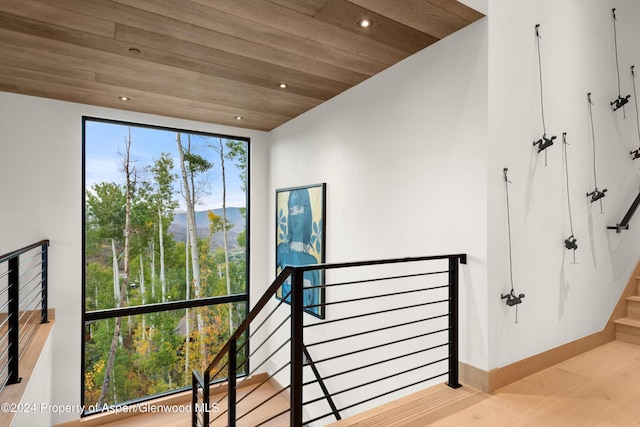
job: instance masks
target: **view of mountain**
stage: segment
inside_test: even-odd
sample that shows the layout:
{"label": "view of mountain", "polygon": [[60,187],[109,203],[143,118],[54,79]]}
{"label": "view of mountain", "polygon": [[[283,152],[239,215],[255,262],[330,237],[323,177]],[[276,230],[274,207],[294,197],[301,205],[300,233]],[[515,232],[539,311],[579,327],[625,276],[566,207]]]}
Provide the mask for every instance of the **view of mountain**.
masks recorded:
{"label": "view of mountain", "polygon": [[[237,238],[238,234],[245,230],[246,226],[246,220],[241,212],[241,208],[231,207],[226,209],[227,221],[234,225],[228,232],[228,242],[230,250],[238,247]],[[186,225],[186,213],[175,213],[173,221],[168,228],[168,232],[173,235],[175,242],[185,242],[187,230]],[[196,219],[197,233],[198,237],[204,239],[209,238],[209,225],[208,210],[196,212]],[[212,250],[223,245],[223,237],[222,232],[218,232],[213,237],[210,247]],[[213,213],[222,217],[222,209],[214,209]]]}

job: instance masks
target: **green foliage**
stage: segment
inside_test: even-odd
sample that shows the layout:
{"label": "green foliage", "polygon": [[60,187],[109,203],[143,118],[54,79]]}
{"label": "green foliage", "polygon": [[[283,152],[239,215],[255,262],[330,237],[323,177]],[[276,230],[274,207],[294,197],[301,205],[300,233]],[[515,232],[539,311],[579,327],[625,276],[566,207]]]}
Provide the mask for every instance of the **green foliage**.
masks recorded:
{"label": "green foliage", "polygon": [[189,152],[185,152],[184,155],[185,162],[188,162],[187,168],[189,172],[193,174],[205,172],[213,167],[213,164],[203,157],[197,154]]}
{"label": "green foliage", "polygon": [[124,187],[118,185],[114,183],[103,183],[94,185],[90,191],[87,191],[87,202],[86,217],[87,229],[93,231],[96,238],[103,239],[115,239],[121,241],[124,235],[125,213],[125,198]]}
{"label": "green foliage", "polygon": [[[229,304],[189,310],[189,331],[186,337],[187,310],[182,309],[143,315],[123,317],[107,404],[114,404],[191,385],[190,371],[207,365],[229,337]],[[186,249],[184,242],[177,242],[167,231],[178,205],[174,183],[178,177],[171,171],[175,168],[169,153],[163,153],[144,168],[147,180],[140,180],[132,193],[131,223],[132,243],[130,255],[130,282],[125,305],[132,306],[160,302],[159,264],[161,235],[164,252],[165,274],[168,302],[186,299],[185,267]],[[90,311],[115,307],[112,238],[115,244],[119,267],[116,274],[121,274],[125,221],[125,190],[123,185],[103,182],[95,185],[86,192],[86,247],[85,310]],[[92,322],[85,326],[84,383],[84,403],[89,406],[98,402],[116,322],[114,318]],[[204,296],[227,295],[225,259],[222,249],[211,251],[209,239],[199,239],[198,244]],[[230,253],[229,271],[233,293],[243,293],[247,290],[246,235],[244,231],[237,237],[241,248]],[[246,143],[232,141],[227,144],[230,150],[226,157],[235,161],[246,174]],[[211,169],[214,165],[201,156],[191,153],[184,153],[189,171],[195,174]],[[233,304],[233,324],[240,324],[246,313],[246,304]],[[233,224],[223,224],[222,218],[212,213],[212,233]],[[197,315],[204,320],[203,329],[197,329]],[[188,347],[189,351],[188,369],[184,369]]]}

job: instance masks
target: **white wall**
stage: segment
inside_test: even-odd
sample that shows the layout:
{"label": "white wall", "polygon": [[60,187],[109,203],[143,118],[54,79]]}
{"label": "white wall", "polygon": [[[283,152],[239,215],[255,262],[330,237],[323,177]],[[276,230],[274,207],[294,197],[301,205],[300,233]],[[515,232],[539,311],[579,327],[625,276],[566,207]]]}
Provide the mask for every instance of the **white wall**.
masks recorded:
{"label": "white wall", "polygon": [[30,376],[30,380],[25,389],[21,403],[26,404],[26,410],[16,412],[10,427],[49,427],[53,425],[52,421],[54,413],[59,411],[58,408],[53,408],[47,405],[52,402],[53,389],[52,378],[54,369],[52,353],[56,324],[54,323],[44,345],[37,361]]}
{"label": "white wall", "polygon": [[[638,216],[632,220],[631,229],[618,234],[605,228],[620,221],[637,193],[640,182],[640,161],[632,162],[629,152],[639,146],[633,101],[627,104],[625,121],[622,111],[613,112],[609,103],[618,96],[611,8],[616,7],[621,78],[623,95],[632,93],[630,65],[640,63],[640,52],[637,48],[640,37],[640,3],[635,0],[489,0],[489,81],[488,234],[489,368],[500,367],[602,330],[640,256]],[[503,167],[509,167],[514,289],[527,295],[518,309],[519,324],[515,324],[515,309],[506,307],[499,295],[510,290],[505,186],[503,176]],[[548,134],[557,135],[556,143],[547,150],[547,167],[532,143],[542,136],[538,63],[535,34],[535,24],[540,24],[545,119]],[[589,204],[585,193],[594,190],[592,146],[587,99],[587,92],[592,92],[598,187],[608,189],[600,215],[600,203]],[[567,131],[570,193],[574,232],[577,239],[576,264],[563,242],[570,234],[566,186],[561,137]]]}
{"label": "white wall", "polygon": [[[280,127],[271,132],[270,224],[275,224],[275,189],[323,182],[327,182],[326,262],[338,262],[467,252],[470,262],[462,268],[461,293],[463,297],[461,359],[482,369],[487,367],[486,247],[487,199],[486,193],[487,111],[487,61],[486,20],[481,20]],[[270,265],[275,265],[274,250],[269,250]],[[270,236],[271,249],[275,244],[275,236]],[[329,319],[334,315],[327,309]]]}
{"label": "white wall", "polygon": [[[50,239],[49,262],[50,306],[56,309],[56,328],[52,354],[53,364],[54,404],[78,404],[80,400],[81,375],[80,371],[82,331],[81,327],[82,207],[81,169],[82,163],[82,115],[251,138],[251,227],[250,242],[252,250],[251,280],[258,283],[265,277],[264,244],[267,228],[264,213],[266,204],[267,156],[266,133],[142,114],[0,92],[0,254],[46,238]],[[72,418],[76,414],[63,414],[52,419],[55,424]]]}
{"label": "white wall", "polygon": [[[481,369],[494,369],[601,330],[640,256],[640,228],[635,217],[629,230],[618,234],[605,228],[618,223],[638,191],[640,161],[632,162],[628,152],[638,147],[633,104],[628,104],[626,120],[608,104],[617,94],[611,7],[617,7],[623,96],[632,91],[629,67],[637,60],[639,69],[640,3],[634,0],[489,0],[487,17],[267,134],[9,94],[0,94],[0,254],[42,238],[51,238],[51,295],[58,331],[53,349],[55,403],[77,403],[80,395],[81,177],[81,115],[86,115],[252,137],[251,287],[258,295],[274,277],[275,189],[322,182],[327,182],[327,261],[334,262],[404,256],[466,252],[470,263],[462,269],[461,360]],[[559,139],[548,151],[547,167],[531,143],[542,135],[534,26],[540,23],[547,129]],[[499,296],[510,289],[504,168],[509,167],[514,279],[515,290],[526,294],[515,325],[515,310],[506,306]],[[593,189],[591,141],[585,93],[592,92],[597,149],[598,185],[608,189],[602,216],[598,204],[589,205],[585,193]],[[567,131],[574,232],[578,240],[577,265],[562,244],[569,226],[560,138]]]}

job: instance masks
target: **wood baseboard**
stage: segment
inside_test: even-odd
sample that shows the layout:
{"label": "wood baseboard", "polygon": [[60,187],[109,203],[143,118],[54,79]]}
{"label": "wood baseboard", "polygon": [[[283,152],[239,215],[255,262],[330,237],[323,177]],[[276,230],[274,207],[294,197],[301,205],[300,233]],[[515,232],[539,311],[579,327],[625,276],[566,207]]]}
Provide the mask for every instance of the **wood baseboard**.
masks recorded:
{"label": "wood baseboard", "polygon": [[603,330],[519,361],[509,365],[487,372],[463,363],[460,364],[460,381],[465,384],[488,393],[493,392],[504,386],[600,346],[616,339],[616,330],[614,321],[626,316],[626,298],[636,294],[640,285],[640,261],[636,267],[611,314]]}

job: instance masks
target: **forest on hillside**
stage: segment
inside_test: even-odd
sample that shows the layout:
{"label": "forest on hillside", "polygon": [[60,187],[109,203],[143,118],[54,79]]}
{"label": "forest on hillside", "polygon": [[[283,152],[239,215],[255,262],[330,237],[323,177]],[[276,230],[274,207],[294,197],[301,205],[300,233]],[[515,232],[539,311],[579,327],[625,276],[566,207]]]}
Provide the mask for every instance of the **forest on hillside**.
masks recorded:
{"label": "forest on hillside", "polygon": [[[246,229],[247,142],[210,135],[191,134],[163,129],[138,128],[119,123],[86,122],[85,252],[85,313],[96,311],[228,295],[247,293]],[[202,372],[244,317],[246,310],[246,299],[242,302],[212,305],[196,308],[160,311],[85,322],[83,392],[84,406],[102,407],[190,386],[192,369]],[[229,199],[245,201],[242,206],[226,207]],[[182,230],[182,235],[176,239],[175,226]],[[214,208],[206,209],[214,203],[219,204]],[[168,230],[173,223],[173,233]]]}

